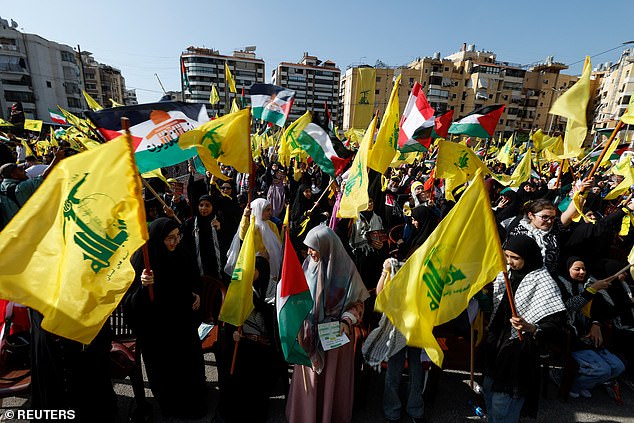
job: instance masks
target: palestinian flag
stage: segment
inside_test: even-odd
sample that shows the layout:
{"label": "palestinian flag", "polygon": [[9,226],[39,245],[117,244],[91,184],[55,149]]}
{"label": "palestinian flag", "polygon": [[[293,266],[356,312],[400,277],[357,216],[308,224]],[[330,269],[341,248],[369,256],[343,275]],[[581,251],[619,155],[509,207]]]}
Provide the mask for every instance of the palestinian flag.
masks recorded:
{"label": "palestinian flag", "polygon": [[324,101],[325,113],[327,118],[328,124],[328,130],[336,136],[337,136],[330,112],[326,101]]}
{"label": "palestinian flag", "polygon": [[434,114],[434,110],[429,104],[425,96],[420,83],[416,82],[413,87],[401,118],[398,140],[398,149],[402,152],[427,151],[431,143],[433,130],[435,125]]}
{"label": "palestinian flag", "polygon": [[284,126],[294,100],[295,92],[272,84],[253,84],[250,89],[253,118],[274,124],[280,127]]}
{"label": "palestinian flag", "polygon": [[281,275],[281,279],[277,287],[276,304],[280,340],[284,356],[288,363],[311,366],[311,362],[307,354],[298,343],[297,337],[304,321],[313,307],[314,303],[301,265],[291,242],[288,232],[286,230],[284,253]]}
{"label": "palestinian flag", "polygon": [[479,109],[467,115],[460,120],[453,123],[449,129],[448,133],[453,134],[462,134],[482,138],[492,138],[497,124],[504,110],[505,105],[491,105]]}
{"label": "palestinian flag", "polygon": [[184,150],[179,147],[178,140],[180,135],[209,121],[205,105],[179,102],[159,102],[92,111],[86,111],[85,115],[93,122],[103,137],[108,141],[122,135],[121,118],[126,116],[130,121],[130,131],[132,136],[136,162],[141,174],[155,169],[180,163],[194,157],[197,153],[195,148]]}
{"label": "palestinian flag", "polygon": [[432,138],[436,139],[437,138],[441,138],[446,139],[447,137],[449,128],[450,128],[453,116],[453,108],[444,114],[440,116],[435,118],[435,125],[434,129],[432,133]]}
{"label": "palestinian flag", "polygon": [[347,150],[339,140],[331,138],[325,129],[313,121],[310,112],[307,112],[291,125],[285,133],[285,142],[289,141],[303,150],[313,159],[324,172],[334,177],[341,173],[349,161],[352,155],[351,151]]}
{"label": "palestinian flag", "polygon": [[64,115],[59,112],[49,108],[49,114],[52,121],[52,122],[65,125],[68,124],[68,123]]}

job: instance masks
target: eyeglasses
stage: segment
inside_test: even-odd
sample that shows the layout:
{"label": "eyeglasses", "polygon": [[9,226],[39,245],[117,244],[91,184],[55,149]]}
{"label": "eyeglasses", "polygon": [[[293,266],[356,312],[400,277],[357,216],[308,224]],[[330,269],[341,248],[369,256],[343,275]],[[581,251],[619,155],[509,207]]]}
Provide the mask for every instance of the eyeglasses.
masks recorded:
{"label": "eyeglasses", "polygon": [[550,222],[555,220],[556,218],[556,216],[552,215],[542,215],[536,214],[533,216],[535,216],[539,217],[542,221],[546,222]]}
{"label": "eyeglasses", "polygon": [[223,186],[222,185],[221,190],[229,190],[232,188],[229,186]]}
{"label": "eyeglasses", "polygon": [[183,236],[184,235],[180,233],[176,235],[171,235],[166,237],[165,240],[166,242],[173,243],[178,243],[182,240]]}

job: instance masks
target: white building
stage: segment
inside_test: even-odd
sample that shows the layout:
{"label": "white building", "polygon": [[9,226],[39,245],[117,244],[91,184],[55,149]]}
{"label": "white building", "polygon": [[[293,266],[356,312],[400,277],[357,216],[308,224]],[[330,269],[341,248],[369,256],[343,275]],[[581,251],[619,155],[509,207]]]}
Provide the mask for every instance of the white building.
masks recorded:
{"label": "white building", "polygon": [[58,105],[74,113],[80,113],[83,109],[81,74],[74,50],[69,46],[46,40],[38,35],[23,33],[17,30],[17,23],[0,18],[0,115],[3,119],[8,117],[11,105],[17,101],[21,101],[27,118],[50,121],[49,109],[55,109]]}
{"label": "white building", "polygon": [[337,122],[339,114],[339,83],[341,72],[334,62],[329,60],[322,62],[315,56],[310,56],[306,51],[300,63],[281,62],[272,72],[273,84],[296,91],[295,99],[288,118],[289,123],[294,121],[307,111],[325,113],[325,105],[327,103],[333,122]]}

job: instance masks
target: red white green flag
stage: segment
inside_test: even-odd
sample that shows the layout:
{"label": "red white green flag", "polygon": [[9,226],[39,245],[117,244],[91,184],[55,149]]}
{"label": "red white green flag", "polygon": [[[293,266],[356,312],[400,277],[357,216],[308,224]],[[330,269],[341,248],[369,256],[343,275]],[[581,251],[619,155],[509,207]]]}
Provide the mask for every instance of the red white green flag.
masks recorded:
{"label": "red white green flag", "polygon": [[314,302],[297,255],[292,245],[288,232],[286,232],[281,278],[280,282],[277,287],[277,298],[276,305],[280,340],[284,356],[288,363],[311,366],[311,362],[307,354],[299,344],[297,337],[304,321],[313,307]]}
{"label": "red white green flag", "polygon": [[398,142],[398,149],[402,152],[425,151],[429,148],[432,138],[432,133],[435,124],[434,115],[434,110],[428,102],[425,96],[420,83],[416,82],[413,87],[404,110],[400,123]]}
{"label": "red white green flag", "polygon": [[66,119],[63,114],[58,111],[49,108],[49,114],[52,121],[52,122],[60,124],[68,124],[67,120]]}

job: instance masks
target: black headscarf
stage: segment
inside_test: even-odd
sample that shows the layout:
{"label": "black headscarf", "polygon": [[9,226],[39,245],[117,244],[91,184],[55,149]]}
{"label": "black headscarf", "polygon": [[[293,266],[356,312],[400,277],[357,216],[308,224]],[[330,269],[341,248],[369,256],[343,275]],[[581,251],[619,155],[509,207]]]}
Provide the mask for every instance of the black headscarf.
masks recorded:
{"label": "black headscarf", "polygon": [[424,243],[434,230],[439,222],[436,215],[432,210],[432,209],[426,206],[418,206],[411,210],[411,217],[418,222],[418,229],[415,229],[411,236],[406,249],[403,249],[406,253],[405,259],[412,254]]}
{"label": "black headscarf", "polygon": [[543,259],[540,248],[534,239],[525,235],[515,235],[510,237],[509,237],[504,245],[504,249],[511,251],[524,259],[524,265],[522,269],[516,270],[512,270],[508,273],[512,282],[515,281],[519,283],[527,274],[542,267],[543,265]]}
{"label": "black headscarf", "polygon": [[311,209],[314,204],[314,200],[311,198],[309,199],[304,196],[303,192],[308,189],[311,189],[311,186],[307,184],[301,184],[299,187],[294,200],[291,211],[291,217],[293,221],[299,221],[303,216],[305,212]]}
{"label": "black headscarf", "polygon": [[[214,218],[217,213],[217,211],[215,203],[211,196],[206,194],[201,196],[198,200],[196,208],[195,213],[199,220],[199,221],[204,220],[204,221],[211,220]],[[201,216],[198,210],[198,205],[203,201],[208,201],[212,206],[212,212],[207,216]]]}
{"label": "black headscarf", "polygon": [[509,202],[504,208],[500,209],[495,212],[496,221],[501,222],[511,217],[515,217],[519,214],[522,203],[521,202],[518,194],[514,191],[510,189],[505,189],[500,195],[508,198]]}

